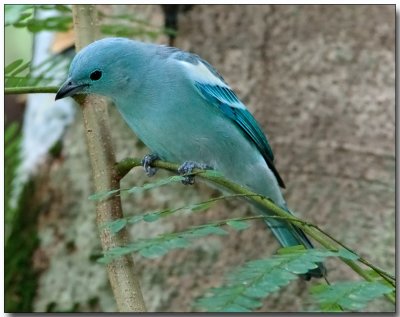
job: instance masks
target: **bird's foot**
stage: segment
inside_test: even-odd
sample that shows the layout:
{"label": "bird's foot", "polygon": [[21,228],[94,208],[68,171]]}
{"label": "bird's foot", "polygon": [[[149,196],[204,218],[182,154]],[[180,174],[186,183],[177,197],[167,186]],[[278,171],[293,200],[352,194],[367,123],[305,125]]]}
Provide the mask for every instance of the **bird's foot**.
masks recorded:
{"label": "bird's foot", "polygon": [[149,154],[144,156],[141,162],[147,175],[148,176],[150,177],[155,175],[157,171],[157,168],[153,167],[151,167],[151,164],[155,161],[159,159],[158,155],[156,154]]}
{"label": "bird's foot", "polygon": [[186,175],[192,173],[193,169],[201,169],[205,170],[206,169],[210,169],[211,167],[205,164],[191,161],[186,161],[178,168],[178,172],[180,175],[184,175],[184,180],[183,178],[182,183],[185,185],[193,185],[195,182],[195,176],[193,175]]}

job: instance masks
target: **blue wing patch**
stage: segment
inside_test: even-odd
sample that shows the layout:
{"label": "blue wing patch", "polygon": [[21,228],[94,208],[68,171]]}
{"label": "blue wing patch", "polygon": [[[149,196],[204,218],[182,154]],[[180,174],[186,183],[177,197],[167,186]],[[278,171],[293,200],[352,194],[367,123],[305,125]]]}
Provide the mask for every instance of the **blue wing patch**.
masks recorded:
{"label": "blue wing patch", "polygon": [[196,82],[195,85],[199,90],[201,94],[207,101],[216,106],[228,117],[236,123],[245,133],[256,146],[264,158],[269,167],[273,172],[280,186],[285,188],[285,185],[277,170],[273,164],[274,156],[271,148],[265,136],[257,122],[251,114],[240,101],[230,88]]}
{"label": "blue wing patch", "polygon": [[263,156],[267,164],[274,174],[280,186],[285,188],[285,184],[280,176],[273,163],[274,157],[272,150],[263,132],[254,118],[230,88],[226,84],[222,76],[206,61],[200,58],[198,55],[189,53],[173,47],[162,46],[157,49],[157,54],[163,58],[171,58],[191,64],[195,66],[203,64],[207,68],[211,75],[221,82],[224,86],[213,83],[213,84],[201,81],[195,81],[195,85],[198,89],[201,95],[209,102],[217,107],[229,118],[238,125],[255,145]]}

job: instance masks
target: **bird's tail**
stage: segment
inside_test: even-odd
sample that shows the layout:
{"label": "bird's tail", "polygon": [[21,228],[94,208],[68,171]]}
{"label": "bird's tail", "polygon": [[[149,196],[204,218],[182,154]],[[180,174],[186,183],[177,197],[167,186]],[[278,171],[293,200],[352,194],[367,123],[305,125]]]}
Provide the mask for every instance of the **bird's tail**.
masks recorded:
{"label": "bird's tail", "polygon": [[[299,228],[289,223],[274,219],[269,218],[265,221],[270,228],[277,239],[282,246],[286,247],[298,245],[303,245],[305,248],[310,249],[315,248],[311,242],[304,232]],[[320,278],[326,275],[326,269],[322,263],[317,263],[318,267],[309,271],[309,272],[303,275],[304,279],[308,280],[312,277]],[[292,212],[288,209],[284,208],[290,213]]]}

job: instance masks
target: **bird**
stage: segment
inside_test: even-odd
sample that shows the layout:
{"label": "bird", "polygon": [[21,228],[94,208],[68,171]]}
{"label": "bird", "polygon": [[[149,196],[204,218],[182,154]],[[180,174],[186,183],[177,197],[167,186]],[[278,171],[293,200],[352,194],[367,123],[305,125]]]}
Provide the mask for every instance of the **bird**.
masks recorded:
{"label": "bird", "polygon": [[[181,164],[179,173],[188,173],[194,168],[210,168],[223,174],[226,178],[270,199],[276,204],[292,215],[280,190],[286,186],[274,165],[274,155],[266,136],[253,116],[216,69],[198,55],[173,47],[123,38],[110,37],[96,41],[85,47],[76,54],[70,65],[68,77],[56,94],[55,100],[78,94],[92,94],[104,96],[111,100],[127,124],[136,135],[151,151],[142,161],[147,173],[151,176],[155,171],[150,165],[156,158]],[[266,217],[265,221],[282,247],[302,245],[307,249],[314,248],[313,244],[302,230],[286,221]],[[326,275],[324,263],[317,263],[316,267],[303,274],[303,278],[308,280],[312,277],[320,278]],[[257,205],[256,210],[264,215],[272,215],[266,210]],[[187,177],[185,183],[192,184],[194,179]]]}

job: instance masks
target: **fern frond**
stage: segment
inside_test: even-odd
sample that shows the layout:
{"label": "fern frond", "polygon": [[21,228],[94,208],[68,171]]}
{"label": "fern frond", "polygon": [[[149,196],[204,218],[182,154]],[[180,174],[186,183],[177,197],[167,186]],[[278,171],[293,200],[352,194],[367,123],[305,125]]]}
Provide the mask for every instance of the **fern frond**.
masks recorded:
{"label": "fern frond", "polygon": [[337,311],[338,306],[346,310],[353,311],[359,311],[363,309],[367,303],[386,294],[388,294],[394,291],[394,289],[377,281],[370,282],[366,281],[348,281],[344,282],[340,282],[329,285],[317,285],[312,287],[311,291],[322,311],[327,312]]}
{"label": "fern frond", "polygon": [[98,260],[101,263],[109,263],[113,260],[124,255],[135,252],[138,252],[141,256],[151,258],[162,256],[172,250],[179,248],[185,248],[189,246],[190,240],[211,235],[226,235],[227,232],[218,226],[210,224],[202,226],[194,227],[186,231],[173,233],[163,234],[151,239],[142,239],[124,246],[113,248],[104,252],[104,256]]}
{"label": "fern frond", "polygon": [[254,310],[261,306],[261,300],[265,298],[272,293],[279,290],[293,280],[297,279],[299,275],[306,273],[310,270],[317,267],[317,263],[322,262],[328,257],[337,256],[347,256],[343,253],[321,249],[304,249],[304,247],[296,246],[297,247],[284,248],[280,249],[278,254],[268,258],[251,261],[247,263],[242,267],[235,270],[227,276],[225,285],[217,288],[212,288],[207,295],[197,300],[196,305],[210,312],[249,312]]}
{"label": "fern frond", "polygon": [[54,86],[59,86],[65,78],[64,78],[70,61],[70,57],[61,55],[53,55],[36,66],[32,67],[30,62],[25,62],[21,59],[18,59],[8,64],[5,68],[5,93],[16,93],[23,92],[30,89],[34,90],[37,89],[45,91],[48,88]]}
{"label": "fern frond", "polygon": [[175,175],[176,176],[166,177],[168,178],[163,178],[154,182],[147,183],[141,186],[137,186],[130,188],[121,189],[102,192],[97,193],[90,196],[89,197],[90,200],[104,200],[112,196],[117,194],[130,193],[135,193],[144,191],[152,189],[170,184],[175,183],[181,182],[184,179],[183,176]]}
{"label": "fern frond", "polygon": [[[57,4],[55,5],[5,5],[5,26],[13,25],[14,27],[21,28],[27,28],[30,32],[51,31],[58,31],[60,32],[69,30],[72,24],[72,18],[71,9],[66,5]],[[37,18],[34,14],[35,10],[55,10],[59,12],[59,15],[53,17]]]}
{"label": "fern frond", "polygon": [[[117,219],[111,222],[106,223],[103,227],[106,227],[114,234],[123,229],[126,225],[130,224],[132,225],[142,221],[151,222],[178,212],[183,211],[201,212],[207,210],[213,206],[216,202],[230,199],[248,197],[248,195],[236,194],[224,195],[209,199],[208,200],[175,208],[168,208],[161,210],[153,211],[120,219]],[[229,226],[237,230],[243,230],[250,225],[244,221],[250,220],[248,216],[244,218],[237,218],[224,221]],[[113,195],[120,190],[115,190],[93,195],[90,197],[102,199],[109,196],[107,195]],[[268,217],[259,215],[261,216],[249,217],[252,219],[258,219]]]}

